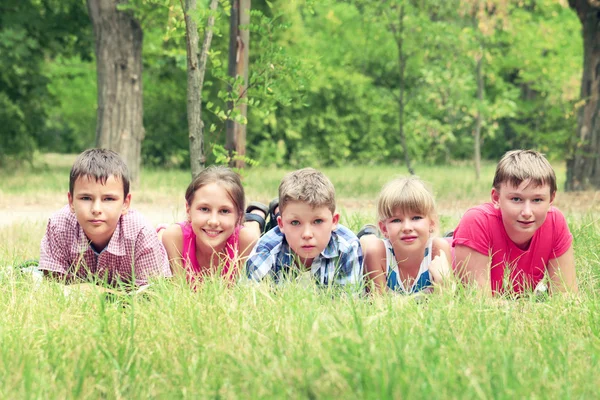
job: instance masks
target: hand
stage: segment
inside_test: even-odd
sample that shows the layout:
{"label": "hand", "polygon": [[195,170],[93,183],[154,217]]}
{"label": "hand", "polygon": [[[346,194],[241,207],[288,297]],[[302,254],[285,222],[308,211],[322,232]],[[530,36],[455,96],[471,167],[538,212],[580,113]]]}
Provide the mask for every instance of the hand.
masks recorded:
{"label": "hand", "polygon": [[442,283],[449,278],[451,274],[451,270],[449,262],[444,251],[441,251],[439,255],[435,256],[430,265],[429,270],[432,276],[434,283],[438,284]]}

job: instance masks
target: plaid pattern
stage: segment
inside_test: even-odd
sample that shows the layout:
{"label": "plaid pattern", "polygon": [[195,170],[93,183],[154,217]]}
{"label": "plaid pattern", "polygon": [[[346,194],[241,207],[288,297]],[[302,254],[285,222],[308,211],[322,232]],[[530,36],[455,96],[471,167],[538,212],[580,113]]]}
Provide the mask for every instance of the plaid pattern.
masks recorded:
{"label": "plaid pattern", "polygon": [[[362,284],[363,255],[359,240],[354,233],[342,225],[338,225],[337,229],[332,232],[331,238],[326,248],[314,259],[310,271],[312,276],[318,284],[326,286],[334,283],[339,285]],[[290,248],[285,238],[279,227],[275,227],[263,236],[253,250],[248,259],[246,266],[248,278],[255,281],[259,281],[269,274],[278,283],[289,277],[299,276],[303,271],[296,266],[294,260],[296,256]]]}
{"label": "plaid pattern", "polygon": [[145,221],[141,214],[133,210],[121,217],[114,233],[105,249],[101,253],[96,253],[89,244],[88,240],[74,213],[66,206],[51,217],[41,244],[39,269],[58,273],[66,276],[84,279],[95,277],[106,280],[113,285],[120,281],[126,284],[131,284],[135,275],[135,285],[146,285],[150,276],[169,277],[171,273],[166,252],[153,227]]}

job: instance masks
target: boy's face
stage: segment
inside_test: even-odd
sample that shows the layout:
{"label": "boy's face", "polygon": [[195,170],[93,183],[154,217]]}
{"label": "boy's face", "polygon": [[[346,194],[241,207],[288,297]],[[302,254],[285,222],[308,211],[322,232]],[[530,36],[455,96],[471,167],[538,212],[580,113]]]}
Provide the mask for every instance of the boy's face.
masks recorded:
{"label": "boy's face", "polygon": [[501,184],[499,191],[493,188],[491,192],[492,201],[495,206],[501,210],[503,225],[510,239],[518,246],[525,248],[529,243],[535,232],[544,222],[555,197],[555,193],[550,193],[550,189],[549,185],[535,186],[528,180],[523,182],[517,187],[512,186],[511,184],[506,182]]}
{"label": "boy's face", "polygon": [[314,208],[308,204],[296,201],[287,204],[277,219],[280,230],[285,234],[286,240],[292,250],[306,267],[310,267],[313,261],[326,247],[330,240],[332,231],[336,229],[339,218],[339,213],[332,214],[328,207],[324,206]]}
{"label": "boy's face", "polygon": [[82,227],[84,232],[97,251],[104,249],[109,242],[115,230],[121,216],[127,213],[130,204],[131,194],[124,196],[122,181],[113,176],[109,177],[104,185],[92,177],[82,176],[75,181],[72,194],[68,194],[69,205],[72,212],[76,215],[78,222]]}

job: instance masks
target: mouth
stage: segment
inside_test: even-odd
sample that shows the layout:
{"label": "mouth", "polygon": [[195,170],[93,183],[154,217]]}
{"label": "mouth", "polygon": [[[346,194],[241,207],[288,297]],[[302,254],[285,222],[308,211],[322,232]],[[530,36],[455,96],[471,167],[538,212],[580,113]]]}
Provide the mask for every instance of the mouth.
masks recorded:
{"label": "mouth", "polygon": [[314,249],[315,249],[316,246],[308,245],[303,245],[301,248],[305,251],[310,251]]}
{"label": "mouth", "polygon": [[401,241],[405,242],[410,243],[416,240],[417,238],[417,236],[404,236],[406,237],[401,237]]}
{"label": "mouth", "polygon": [[89,220],[88,222],[93,225],[99,225],[101,224],[105,222],[102,220]]}
{"label": "mouth", "polygon": [[517,222],[522,225],[527,227],[533,225],[535,221],[522,221],[518,220]]}
{"label": "mouth", "polygon": [[220,235],[222,231],[214,230],[209,230],[203,229],[203,231],[207,236],[212,237],[216,237]]}

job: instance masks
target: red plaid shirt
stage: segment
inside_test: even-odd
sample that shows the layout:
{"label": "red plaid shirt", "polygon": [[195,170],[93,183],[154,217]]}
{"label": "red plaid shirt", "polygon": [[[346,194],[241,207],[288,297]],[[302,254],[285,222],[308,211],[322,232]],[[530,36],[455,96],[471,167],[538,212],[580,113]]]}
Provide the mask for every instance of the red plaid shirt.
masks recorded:
{"label": "red plaid shirt", "polygon": [[51,217],[41,244],[39,269],[59,273],[67,276],[85,279],[96,277],[106,280],[113,285],[120,281],[126,284],[134,283],[133,277],[135,273],[135,285],[147,284],[149,277],[170,277],[171,273],[166,252],[154,229],[138,212],[131,210],[125,215],[121,217],[107,247],[99,255],[92,249],[87,238],[74,213],[66,206]]}

